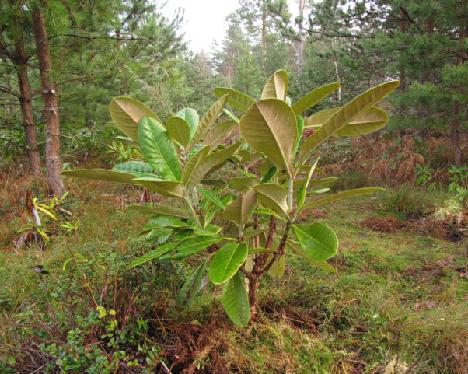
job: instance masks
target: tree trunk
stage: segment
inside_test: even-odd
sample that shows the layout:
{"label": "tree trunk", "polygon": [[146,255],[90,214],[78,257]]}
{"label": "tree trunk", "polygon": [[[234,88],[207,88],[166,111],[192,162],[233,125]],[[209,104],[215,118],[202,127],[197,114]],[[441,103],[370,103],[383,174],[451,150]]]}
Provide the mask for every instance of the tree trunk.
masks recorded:
{"label": "tree trunk", "polygon": [[454,103],[453,118],[450,129],[450,138],[453,151],[454,161],[455,166],[460,167],[462,159],[461,155],[460,132],[460,104],[458,101]]}
{"label": "tree trunk", "polygon": [[303,19],[305,3],[305,0],[299,0],[298,3],[299,8],[298,9],[299,13],[298,32],[298,39],[296,42],[297,63],[298,71],[302,71],[304,56],[304,40]]}
{"label": "tree trunk", "polygon": [[48,42],[48,38],[43,13],[39,6],[35,6],[33,10],[32,15],[34,36],[35,38],[39,63],[41,86],[44,105],[44,113],[46,129],[46,143],[45,150],[46,156],[45,158],[48,176],[48,183],[50,188],[54,195],[61,196],[64,190],[63,182],[60,175],[61,171],[60,148],[60,129],[58,105],[58,101],[54,84],[51,78],[51,74],[52,68]]}
{"label": "tree trunk", "polygon": [[27,150],[31,172],[35,176],[41,176],[40,162],[40,158],[37,141],[37,129],[33,117],[33,112],[31,94],[31,89],[27,72],[27,66],[26,62],[20,62],[15,66],[16,68],[19,84],[20,95],[19,100],[20,102],[23,120],[23,124],[25,131]]}

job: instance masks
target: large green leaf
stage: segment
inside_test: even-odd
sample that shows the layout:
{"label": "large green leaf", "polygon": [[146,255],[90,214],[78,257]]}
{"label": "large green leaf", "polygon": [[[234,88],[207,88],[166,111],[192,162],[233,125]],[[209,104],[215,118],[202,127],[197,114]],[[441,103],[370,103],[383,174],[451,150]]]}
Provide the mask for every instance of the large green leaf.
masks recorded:
{"label": "large green leaf", "polygon": [[[361,112],[335,134],[339,136],[358,136],[367,134],[378,130],[384,127],[388,121],[388,117],[385,111],[377,107],[372,107],[365,111]],[[331,108],[320,111],[310,116],[307,120],[306,127],[313,128],[320,128],[326,120],[329,118],[341,108],[337,108]]]}
{"label": "large green leaf", "polygon": [[147,216],[162,215],[168,215],[181,218],[189,218],[190,214],[184,210],[176,207],[162,204],[155,205],[131,205],[127,207],[127,210],[139,213]]}
{"label": "large green leaf", "polygon": [[221,302],[225,311],[228,316],[236,326],[243,327],[247,325],[250,319],[250,308],[248,296],[245,287],[243,275],[238,271],[224,286],[223,289],[223,293],[221,298]]}
{"label": "large green leaf", "polygon": [[286,100],[286,98],[288,87],[288,73],[284,70],[278,70],[272,74],[268,79],[265,85],[261,95],[261,100],[269,99],[273,99]]}
{"label": "large green leaf", "polygon": [[237,122],[231,121],[227,121],[216,125],[214,125],[211,130],[207,135],[205,139],[205,144],[210,144],[213,148],[223,143],[238,126]]}
{"label": "large green leaf", "polygon": [[181,145],[186,147],[190,141],[190,129],[189,125],[185,120],[178,116],[174,116],[167,119],[166,126],[167,132],[171,139],[172,139]]}
{"label": "large green leaf", "polygon": [[342,191],[337,193],[326,196],[322,198],[313,200],[313,199],[309,200],[304,204],[303,208],[306,209],[312,208],[324,205],[340,200],[363,195],[372,194],[376,192],[384,190],[383,188],[375,187],[364,187],[366,188],[361,188]]}
{"label": "large green leaf", "polygon": [[138,123],[143,117],[148,116],[158,120],[158,116],[144,104],[130,97],[122,96],[114,97],[109,106],[109,112],[115,127],[122,131],[127,136],[137,143],[138,141]]}
{"label": "large green leaf", "polygon": [[313,149],[319,145],[329,137],[342,129],[345,125],[353,120],[356,116],[374,106],[388,94],[398,87],[400,81],[390,81],[374,87],[361,94],[343,106],[324,122],[324,124],[308,138],[302,143],[301,149],[299,154],[299,158],[301,162],[305,161]]}
{"label": "large green leaf", "polygon": [[247,246],[243,243],[227,243],[218,250],[213,257],[208,268],[208,276],[212,283],[217,285],[222,284],[229,280],[238,270],[242,265],[247,257],[248,253]]}
{"label": "large green leaf", "polygon": [[211,152],[207,154],[202,154],[200,158],[196,163],[192,169],[190,173],[186,179],[184,177],[185,182],[187,186],[192,187],[196,185],[201,182],[205,175],[212,169],[217,166],[222,164],[231,157],[238,149],[240,145],[240,142],[221,150]]}
{"label": "large green leaf", "polygon": [[317,260],[311,257],[308,253],[303,250],[302,249],[299,244],[295,242],[290,239],[288,239],[286,245],[288,249],[290,248],[295,252],[305,259],[311,266],[316,267],[327,272],[336,272],[335,268],[326,261],[324,260]]}
{"label": "large green leaf", "polygon": [[153,168],[147,163],[142,161],[138,161],[137,160],[133,161],[129,161],[121,163],[118,164],[114,166],[112,170],[117,171],[133,174],[149,174],[153,172]]}
{"label": "large green leaf", "polygon": [[175,181],[171,181],[161,180],[156,178],[150,177],[140,177],[133,179],[133,183],[141,185],[145,187],[149,190],[153,192],[159,193],[165,196],[172,197],[184,197],[184,186],[179,182]]}
{"label": "large green leaf", "polygon": [[181,118],[189,125],[190,131],[190,139],[192,139],[197,129],[199,122],[199,116],[196,110],[188,107],[180,110],[176,115],[177,116]]}
{"label": "large green leaf", "polygon": [[153,118],[145,117],[139,121],[138,131],[139,143],[146,160],[150,163],[154,170],[158,171],[161,175],[168,176],[170,180],[180,180],[181,176],[181,171],[179,161],[174,146],[169,137],[163,125]]}
{"label": "large green leaf", "polygon": [[176,298],[177,303],[180,305],[188,305],[199,292],[202,286],[202,283],[204,276],[207,261],[204,261],[191,273],[180,290]]}
{"label": "large green leaf", "polygon": [[314,260],[326,260],[336,255],[338,244],[338,240],[335,232],[325,225],[320,223],[313,224],[308,224],[292,225],[293,231],[303,251]]}
{"label": "large green leaf", "polygon": [[98,180],[114,182],[123,183],[128,183],[132,184],[135,177],[135,175],[128,173],[113,170],[99,169],[76,169],[74,170],[67,170],[62,172],[62,175],[69,177],[73,177],[94,180]]}
{"label": "large green leaf", "polygon": [[281,170],[287,170],[290,175],[292,175],[293,163],[293,151],[296,144],[297,135],[296,118],[294,113],[290,107],[283,101],[275,99],[267,99],[259,102],[251,107],[247,113],[241,118],[240,125],[240,131],[241,135],[255,150],[264,154]]}
{"label": "large green leaf", "polygon": [[255,190],[249,189],[248,191],[240,195],[226,207],[223,214],[224,218],[232,221],[236,223],[241,226],[247,223],[253,212],[255,208],[257,195]]}
{"label": "large green leaf", "polygon": [[310,108],[314,106],[341,86],[339,82],[334,82],[314,89],[307,94],[295,103],[292,107],[295,113],[300,114]]}
{"label": "large green leaf", "polygon": [[200,121],[193,137],[190,144],[193,146],[203,140],[214,124],[215,123],[225,104],[228,96],[224,95],[215,102],[203,116]]}
{"label": "large green leaf", "polygon": [[197,253],[205,249],[211,245],[216,243],[223,239],[222,237],[218,236],[215,237],[211,236],[196,236],[184,240],[179,244],[177,246],[172,254],[160,257],[161,260],[177,260],[185,258]]}
{"label": "large green leaf", "polygon": [[265,207],[273,210],[281,214],[287,215],[289,211],[287,201],[287,190],[283,187],[279,185],[271,183],[261,184],[254,187],[257,192],[259,202]]}
{"label": "large green leaf", "polygon": [[255,99],[244,93],[232,88],[220,87],[214,88],[215,96],[220,97],[228,95],[226,103],[232,107],[239,110],[243,112],[249,109],[249,107],[255,103]]}
{"label": "large green leaf", "polygon": [[131,261],[130,268],[133,268],[141,265],[150,261],[156,260],[167,253],[171,251],[176,247],[178,243],[176,242],[171,242],[159,246],[155,249],[146,253],[145,255],[138,257]]}

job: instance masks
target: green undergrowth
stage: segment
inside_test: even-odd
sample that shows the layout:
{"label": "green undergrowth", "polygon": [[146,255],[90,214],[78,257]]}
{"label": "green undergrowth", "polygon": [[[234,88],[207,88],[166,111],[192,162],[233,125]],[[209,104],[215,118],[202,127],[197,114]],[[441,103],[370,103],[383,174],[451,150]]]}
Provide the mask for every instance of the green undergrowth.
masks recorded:
{"label": "green undergrowth", "polygon": [[[283,278],[266,280],[260,294],[260,313],[257,321],[245,329],[234,329],[222,312],[217,297],[201,296],[187,309],[176,306],[174,298],[192,264],[153,263],[129,271],[128,266],[131,259],[149,250],[150,244],[130,234],[140,228],[144,218],[121,209],[119,197],[123,186],[109,190],[107,186],[91,182],[78,190],[74,185],[68,206],[82,223],[76,233],[53,237],[45,250],[33,246],[16,253],[7,247],[0,256],[0,372],[58,371],[75,373],[150,372],[162,369],[161,361],[175,373],[184,369],[210,373],[236,372],[253,373],[382,373],[393,366],[397,372],[426,373],[462,373],[466,365],[466,314],[467,281],[460,272],[466,261],[466,241],[452,243],[418,235],[408,231],[389,234],[374,232],[360,224],[365,218],[377,214],[380,202],[376,199],[354,201],[323,211],[320,219],[309,216],[304,220],[325,222],[335,229],[340,241],[340,254],[329,262],[338,269],[333,275],[313,268],[294,255],[287,256],[287,271]],[[32,269],[41,264],[49,274],[39,274]],[[138,191],[124,191],[133,199],[138,200]],[[288,267],[294,263],[297,272],[289,272]]]}

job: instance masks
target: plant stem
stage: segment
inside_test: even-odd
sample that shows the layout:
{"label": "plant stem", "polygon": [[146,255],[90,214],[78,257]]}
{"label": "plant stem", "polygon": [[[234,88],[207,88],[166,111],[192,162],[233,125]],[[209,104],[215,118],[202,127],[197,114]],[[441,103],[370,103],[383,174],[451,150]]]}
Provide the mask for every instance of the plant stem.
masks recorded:
{"label": "plant stem", "polygon": [[197,225],[201,227],[201,223],[198,215],[189,197],[184,197],[184,199],[188,206],[190,210],[192,216],[197,224]]}
{"label": "plant stem", "polygon": [[288,188],[287,201],[290,213],[291,212],[293,212],[293,179],[291,176],[288,181]]}

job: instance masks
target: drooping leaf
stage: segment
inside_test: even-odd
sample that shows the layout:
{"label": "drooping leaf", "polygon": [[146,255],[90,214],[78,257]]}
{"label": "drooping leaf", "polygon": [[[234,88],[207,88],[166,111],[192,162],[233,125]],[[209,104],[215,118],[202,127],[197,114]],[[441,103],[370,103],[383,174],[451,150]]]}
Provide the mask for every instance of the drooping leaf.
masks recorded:
{"label": "drooping leaf", "polygon": [[184,240],[178,244],[173,253],[161,257],[160,260],[179,260],[190,256],[202,251],[211,245],[216,243],[223,239],[222,237],[218,236],[197,236],[195,237],[191,237]]}
{"label": "drooping leaf", "polygon": [[302,249],[298,243],[292,241],[292,240],[288,239],[286,244],[287,248],[293,248],[291,249],[302,257],[312,266],[320,269],[324,271],[333,273],[336,272],[335,268],[326,261],[324,260],[317,260],[311,257],[308,253],[303,250]]}
{"label": "drooping leaf", "polygon": [[187,186],[192,187],[198,184],[210,170],[217,166],[222,164],[231,157],[238,149],[240,145],[240,142],[218,151],[214,151],[207,154],[203,154],[198,161],[194,166],[185,182]]}
{"label": "drooping leaf", "polygon": [[252,148],[259,152],[264,154],[281,170],[287,170],[290,175],[292,175],[293,163],[293,152],[297,137],[296,117],[293,111],[285,102],[275,99],[267,99],[259,102],[251,107],[247,113],[241,118],[240,125],[240,131],[241,135]]}
{"label": "drooping leaf", "polygon": [[188,125],[190,129],[190,139],[192,139],[197,129],[199,122],[199,116],[196,110],[188,107],[180,110],[180,111],[175,115],[183,119]]}
{"label": "drooping leaf", "polygon": [[133,183],[141,185],[145,187],[152,192],[160,193],[165,196],[172,197],[183,197],[184,187],[180,182],[174,181],[161,180],[156,178],[148,177],[139,177],[132,179]]}
{"label": "drooping leaf", "polygon": [[161,215],[152,218],[143,226],[143,230],[150,230],[154,228],[164,227],[183,228],[187,228],[191,227],[191,224],[173,216]]}
{"label": "drooping leaf", "polygon": [[246,111],[249,107],[255,103],[255,99],[244,93],[232,88],[220,87],[214,88],[215,96],[220,97],[228,95],[226,103],[232,107],[241,111]]}
{"label": "drooping leaf", "polygon": [[333,92],[340,87],[340,83],[335,82],[333,83],[327,84],[312,90],[307,94],[295,103],[292,107],[295,113],[300,114],[307,110],[307,109],[311,108],[328,96]]}
{"label": "drooping leaf", "polygon": [[178,242],[171,242],[159,246],[155,249],[146,253],[145,255],[139,257],[132,260],[131,265],[130,263],[130,268],[134,268],[150,261],[156,260],[157,259],[169,252],[173,250],[177,246]]}
{"label": "drooping leaf", "polygon": [[307,193],[307,189],[309,185],[310,181],[318,163],[319,159],[318,157],[315,162],[311,165],[310,166],[306,176],[305,177],[304,181],[300,187],[299,188],[297,194],[297,211],[300,211],[305,201]]}
{"label": "drooping leaf", "polygon": [[243,327],[247,325],[250,319],[250,308],[248,296],[245,288],[243,275],[238,271],[224,286],[223,289],[223,293],[221,298],[221,302],[226,313],[235,325],[239,327]]}
{"label": "drooping leaf", "polygon": [[340,200],[363,195],[372,194],[376,192],[384,190],[383,188],[375,187],[366,187],[364,188],[360,188],[342,191],[334,194],[329,195],[319,199],[313,199],[306,201],[303,207],[305,209],[313,208],[324,205]]}
{"label": "drooping leaf", "polygon": [[316,223],[314,224],[306,224],[294,225],[292,226],[294,234],[304,252],[313,259],[318,260],[326,260],[336,255],[338,244],[338,240],[334,231],[324,224],[320,223]]}
{"label": "drooping leaf", "polygon": [[243,243],[227,243],[218,250],[213,257],[208,268],[208,276],[212,283],[217,285],[222,284],[229,280],[238,270],[242,265],[247,257],[248,251],[247,246]]}
{"label": "drooping leaf", "polygon": [[127,210],[137,212],[144,215],[169,215],[181,218],[189,218],[190,214],[185,211],[185,210],[172,206],[161,204],[155,205],[131,205],[127,207]]}
{"label": "drooping leaf", "polygon": [[166,127],[169,137],[181,145],[185,147],[187,146],[190,140],[190,128],[188,124],[185,120],[178,116],[173,116],[168,119],[166,123]]}
{"label": "drooping leaf", "polygon": [[132,184],[135,177],[133,174],[112,170],[100,169],[76,169],[74,170],[67,170],[62,172],[62,175],[69,177],[81,178],[85,179],[106,181],[122,183],[127,183]]}
{"label": "drooping leaf", "polygon": [[130,97],[122,96],[114,97],[109,106],[109,110],[114,126],[123,132],[127,136],[137,143],[138,141],[138,123],[143,117],[147,116],[159,120],[156,114],[144,104]]}
{"label": "drooping leaf", "polygon": [[194,298],[200,291],[202,287],[202,282],[204,277],[207,261],[205,260],[191,273],[180,290],[177,295],[176,300],[179,305],[189,305]]}
{"label": "drooping leaf", "polygon": [[255,190],[249,189],[248,191],[240,195],[233,201],[227,206],[223,213],[224,218],[232,221],[236,223],[241,226],[247,223],[253,212],[256,204],[257,194]]}
{"label": "drooping leaf", "polygon": [[287,201],[287,190],[283,187],[277,184],[267,183],[269,184],[261,184],[254,187],[257,192],[259,202],[265,207],[273,210],[281,214],[287,215],[289,211]]}
{"label": "drooping leaf", "polygon": [[269,275],[276,278],[280,278],[284,275],[286,267],[286,256],[283,254],[274,262],[268,272]]}
{"label": "drooping leaf", "polygon": [[139,161],[135,160],[136,161],[129,161],[117,164],[112,169],[112,170],[133,174],[149,174],[153,172],[152,166],[143,161]]}
{"label": "drooping leaf", "polygon": [[260,183],[256,177],[236,177],[231,179],[228,181],[230,187],[242,192],[246,191],[250,188]]}
{"label": "drooping leaf", "polygon": [[180,180],[181,174],[180,164],[173,144],[170,139],[163,125],[154,119],[149,117],[145,117],[140,120],[138,127],[138,137],[140,146],[145,158],[151,165],[154,169],[163,175],[167,175],[169,180]]}
{"label": "drooping leaf", "polygon": [[286,98],[288,87],[288,73],[284,70],[278,70],[272,74],[268,79],[265,85],[261,95],[261,100],[270,99],[278,99],[284,101]]}
{"label": "drooping leaf", "polygon": [[299,154],[299,158],[301,162],[305,161],[311,151],[329,137],[342,129],[345,125],[353,120],[356,116],[374,106],[388,94],[398,87],[400,81],[390,81],[374,87],[359,95],[342,107],[326,120],[324,124],[302,143],[301,149]]}
{"label": "drooping leaf", "polygon": [[190,143],[192,146],[198,143],[205,138],[208,132],[215,123],[225,104],[228,96],[224,95],[215,102],[203,116],[200,121],[198,125],[197,129]]}

